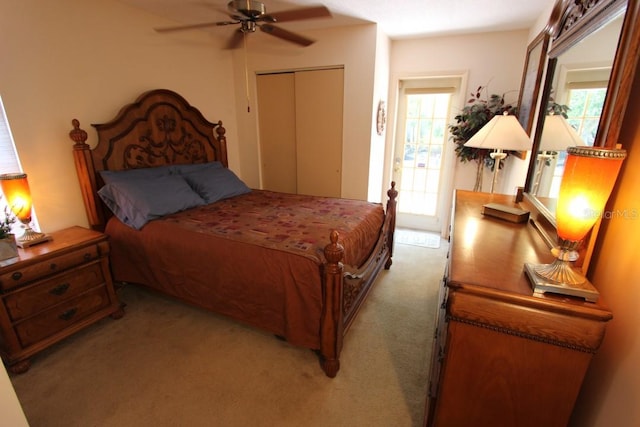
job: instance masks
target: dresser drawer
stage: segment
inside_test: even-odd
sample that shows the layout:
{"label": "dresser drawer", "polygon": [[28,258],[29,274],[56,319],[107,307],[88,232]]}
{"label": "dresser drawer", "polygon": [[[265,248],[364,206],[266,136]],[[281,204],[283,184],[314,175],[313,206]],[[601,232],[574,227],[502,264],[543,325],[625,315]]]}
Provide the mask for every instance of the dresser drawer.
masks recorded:
{"label": "dresser drawer", "polygon": [[4,273],[0,275],[0,291],[5,291],[27,283],[84,263],[86,263],[99,257],[99,250],[97,245],[90,245],[76,251],[55,257],[49,259],[38,263]]}
{"label": "dresser drawer", "polygon": [[18,338],[24,347],[28,346],[56,333],[61,331],[88,316],[110,305],[110,299],[105,286],[101,286],[93,290],[52,308],[32,318],[26,320],[17,324],[15,328]]}
{"label": "dresser drawer", "polygon": [[89,289],[103,284],[105,281],[99,261],[92,264],[60,274],[40,282],[36,282],[29,286],[13,292],[5,296],[5,305],[12,322],[29,316],[72,298]]}
{"label": "dresser drawer", "polygon": [[432,398],[437,397],[439,385],[440,373],[445,356],[448,324],[446,311],[447,307],[448,292],[446,270],[439,291],[437,312],[435,324],[436,324],[432,349],[430,373],[430,378],[428,390],[428,396]]}

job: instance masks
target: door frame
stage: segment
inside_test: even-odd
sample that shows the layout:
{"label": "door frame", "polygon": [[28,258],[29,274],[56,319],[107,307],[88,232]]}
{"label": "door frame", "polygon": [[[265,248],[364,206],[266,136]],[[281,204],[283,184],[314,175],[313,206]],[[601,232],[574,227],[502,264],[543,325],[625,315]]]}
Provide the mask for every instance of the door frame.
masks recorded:
{"label": "door frame", "polygon": [[[396,144],[397,136],[404,126],[400,121],[399,105],[401,98],[402,82],[409,80],[422,80],[434,82],[439,79],[458,79],[457,88],[452,95],[449,115],[452,124],[453,119],[464,106],[466,100],[465,95],[467,91],[468,71],[453,71],[440,73],[407,75],[403,74],[394,75],[392,79],[394,89],[390,90],[389,109],[394,114],[388,113],[387,128],[392,131],[387,133],[387,148],[385,154],[385,182],[393,181],[394,171],[394,164],[396,156]],[[447,138],[443,152],[443,160],[441,172],[440,192],[438,198],[438,207],[436,215],[438,219],[438,226],[431,231],[436,232],[446,238],[449,233],[450,215],[452,206],[456,160],[454,144]],[[398,227],[415,228],[399,222]],[[399,197],[402,198],[402,193],[399,189]]]}

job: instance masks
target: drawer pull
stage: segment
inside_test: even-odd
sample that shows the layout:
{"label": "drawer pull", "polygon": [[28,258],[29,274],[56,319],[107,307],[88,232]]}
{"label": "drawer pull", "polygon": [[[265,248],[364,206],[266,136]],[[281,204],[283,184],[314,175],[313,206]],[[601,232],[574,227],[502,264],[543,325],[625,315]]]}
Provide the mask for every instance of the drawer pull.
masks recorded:
{"label": "drawer pull", "polygon": [[19,272],[14,272],[11,277],[12,277],[12,279],[17,281],[21,279],[22,277],[22,273],[18,271]]}
{"label": "drawer pull", "polygon": [[63,295],[68,289],[70,285],[69,283],[64,283],[55,287],[49,291],[51,294],[59,296]]}
{"label": "drawer pull", "polygon": [[57,268],[57,264],[53,263],[50,264],[50,269],[52,270],[56,270]]}
{"label": "drawer pull", "polygon": [[67,310],[59,315],[58,317],[63,320],[70,320],[77,312],[77,308],[74,308]]}
{"label": "drawer pull", "polygon": [[84,260],[88,261],[91,260],[92,256],[91,253],[85,253],[84,256]]}

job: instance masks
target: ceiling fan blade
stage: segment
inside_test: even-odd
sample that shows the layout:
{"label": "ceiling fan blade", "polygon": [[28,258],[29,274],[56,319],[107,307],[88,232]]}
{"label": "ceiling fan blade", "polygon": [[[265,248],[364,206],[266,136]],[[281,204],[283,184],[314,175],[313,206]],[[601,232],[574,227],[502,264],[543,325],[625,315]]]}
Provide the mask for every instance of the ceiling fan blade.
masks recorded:
{"label": "ceiling fan blade", "polygon": [[229,50],[238,48],[242,42],[245,35],[239,28],[238,30],[234,31],[234,32],[227,42],[224,49],[228,49]]}
{"label": "ceiling fan blade", "polygon": [[308,46],[314,43],[316,41],[300,35],[269,24],[263,24],[259,26],[261,30],[266,33],[285,40],[294,43],[298,44],[302,46]]}
{"label": "ceiling fan blade", "polygon": [[305,8],[295,9],[272,13],[267,14],[260,18],[260,20],[268,22],[286,22],[290,21],[310,19],[330,17],[332,16],[328,8],[324,6],[314,6]]}
{"label": "ceiling fan blade", "polygon": [[217,26],[235,24],[239,21],[222,21],[220,22],[213,22],[194,24],[166,27],[155,28],[154,30],[159,33],[179,31],[186,30],[204,28]]}

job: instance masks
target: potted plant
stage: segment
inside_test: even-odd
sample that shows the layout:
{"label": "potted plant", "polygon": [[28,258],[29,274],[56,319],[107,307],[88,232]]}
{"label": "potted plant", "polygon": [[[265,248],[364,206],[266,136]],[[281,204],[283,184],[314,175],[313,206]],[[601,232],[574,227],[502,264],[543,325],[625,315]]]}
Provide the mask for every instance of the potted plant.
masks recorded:
{"label": "potted plant", "polygon": [[481,191],[482,185],[482,180],[485,166],[489,167],[493,170],[494,164],[494,160],[490,158],[489,154],[492,150],[467,147],[463,146],[467,141],[497,114],[503,114],[505,111],[512,115],[516,113],[516,108],[510,104],[505,102],[505,94],[501,95],[493,94],[485,99],[481,97],[486,88],[480,85],[467,102],[467,104],[455,118],[456,123],[449,126],[451,138],[456,145],[455,151],[456,155],[462,163],[473,161],[477,163],[476,179],[474,191]]}
{"label": "potted plant", "polygon": [[12,231],[12,226],[16,221],[16,217],[11,212],[5,205],[4,216],[0,221],[0,261],[18,256],[18,252],[15,237]]}

